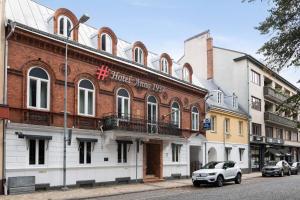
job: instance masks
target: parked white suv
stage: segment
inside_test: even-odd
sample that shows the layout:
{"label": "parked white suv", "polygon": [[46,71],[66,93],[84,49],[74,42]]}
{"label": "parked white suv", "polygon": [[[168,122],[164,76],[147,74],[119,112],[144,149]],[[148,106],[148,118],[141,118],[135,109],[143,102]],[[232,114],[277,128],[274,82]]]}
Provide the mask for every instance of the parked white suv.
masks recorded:
{"label": "parked white suv", "polygon": [[242,174],[241,170],[237,165],[236,163],[232,161],[219,162],[213,161],[215,162],[210,162],[208,163],[199,170],[195,171],[192,175],[192,179],[193,185],[199,187],[201,183],[202,184],[208,184],[213,183],[217,185],[218,187],[222,187],[224,182],[235,181],[236,184],[240,184],[242,180]]}

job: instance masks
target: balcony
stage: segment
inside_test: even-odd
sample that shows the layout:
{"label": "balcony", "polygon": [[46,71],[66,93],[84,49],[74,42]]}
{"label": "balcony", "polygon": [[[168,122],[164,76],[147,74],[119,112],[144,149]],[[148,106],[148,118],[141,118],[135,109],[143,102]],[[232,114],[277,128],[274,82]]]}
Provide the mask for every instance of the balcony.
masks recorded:
{"label": "balcony", "polygon": [[256,135],[250,135],[250,142],[259,143],[265,143],[265,137]]}
{"label": "balcony", "polygon": [[265,86],[264,89],[264,94],[265,98],[271,101],[274,101],[278,103],[281,103],[287,99],[288,97],[281,93],[270,87]]}
{"label": "balcony", "polygon": [[296,121],[283,117],[280,116],[270,112],[265,112],[264,115],[265,122],[274,124],[282,126],[289,128],[291,128],[296,129],[297,127],[297,121]]}
{"label": "balcony", "polygon": [[273,144],[284,144],[284,140],[283,139],[268,137],[266,137],[266,143]]}
{"label": "balcony", "polygon": [[115,115],[110,115],[103,118],[103,130],[118,130],[131,131],[145,133],[153,134],[166,135],[178,136],[182,136],[182,130],[177,127],[177,126],[169,122],[159,122],[149,121],[143,118],[144,117],[130,116],[122,117]]}

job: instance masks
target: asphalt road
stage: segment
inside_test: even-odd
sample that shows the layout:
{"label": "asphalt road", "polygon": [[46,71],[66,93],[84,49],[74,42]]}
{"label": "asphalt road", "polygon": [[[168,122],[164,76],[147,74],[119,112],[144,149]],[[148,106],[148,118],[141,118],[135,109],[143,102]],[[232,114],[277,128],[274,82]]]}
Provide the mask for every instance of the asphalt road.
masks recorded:
{"label": "asphalt road", "polygon": [[289,176],[281,177],[260,177],[247,180],[243,181],[242,184],[238,185],[231,183],[226,183],[222,188],[218,188],[213,186],[201,186],[200,188],[190,187],[186,187],[170,189],[152,191],[113,196],[93,199],[94,200],[174,200],[197,200],[201,199],[210,200],[261,200],[286,200],[295,199],[300,200],[300,175]]}

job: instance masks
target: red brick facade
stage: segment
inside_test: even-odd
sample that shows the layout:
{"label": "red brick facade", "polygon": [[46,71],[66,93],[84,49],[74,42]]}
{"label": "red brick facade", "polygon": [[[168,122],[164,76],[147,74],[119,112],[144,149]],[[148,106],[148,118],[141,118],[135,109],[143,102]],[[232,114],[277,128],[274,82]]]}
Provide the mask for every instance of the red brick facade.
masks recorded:
{"label": "red brick facade", "polygon": [[[123,87],[130,91],[131,114],[146,117],[146,100],[149,95],[154,95],[158,101],[158,116],[159,120],[169,120],[171,109],[171,103],[176,100],[180,105],[181,113],[181,123],[180,127],[184,130],[184,134],[189,134],[191,127],[191,109],[193,105],[197,106],[200,113],[200,126],[204,116],[204,97],[206,93],[194,87],[183,84],[177,81],[168,79],[140,69],[100,55],[75,48],[70,46],[68,64],[70,71],[68,77],[68,104],[67,109],[69,113],[68,122],[68,127],[82,128],[83,121],[95,126],[97,122],[93,119],[99,119],[107,114],[116,112],[116,92],[118,88]],[[10,67],[8,73],[8,104],[10,108],[10,120],[13,122],[28,122],[27,95],[27,80],[28,71],[31,67],[38,66],[46,70],[50,77],[50,110],[46,112],[39,112],[44,118],[44,124],[54,126],[63,126],[64,68],[64,47],[63,43],[55,42],[54,40],[48,39],[17,29],[9,42],[8,63]],[[135,77],[137,77],[146,82],[153,83],[157,83],[165,87],[164,92],[158,93],[144,89],[140,89],[127,84],[108,79],[104,80],[97,80],[96,75],[97,66],[106,65],[112,70]],[[80,117],[77,113],[77,101],[78,81],[83,78],[87,78],[95,85],[95,117]],[[146,50],[144,55],[147,56]]]}

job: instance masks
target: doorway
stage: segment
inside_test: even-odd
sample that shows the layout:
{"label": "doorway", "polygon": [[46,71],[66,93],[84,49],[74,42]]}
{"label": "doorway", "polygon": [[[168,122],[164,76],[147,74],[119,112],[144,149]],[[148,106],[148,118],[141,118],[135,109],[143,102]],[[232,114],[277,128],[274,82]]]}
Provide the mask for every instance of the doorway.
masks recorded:
{"label": "doorway", "polygon": [[201,146],[190,146],[190,176],[192,176],[192,173],[195,171],[199,170],[202,166],[203,162],[202,164],[202,159]]}
{"label": "doorway", "polygon": [[162,177],[162,142],[160,141],[154,141],[156,142],[151,141],[153,142],[148,142],[144,144],[144,181],[150,180],[161,179]]}

